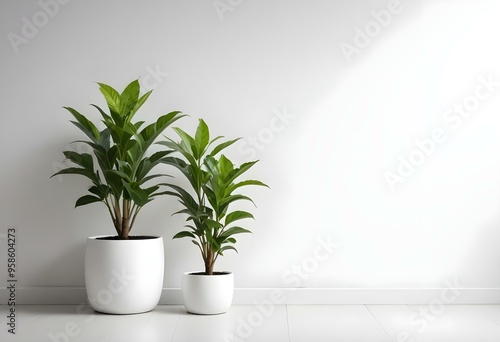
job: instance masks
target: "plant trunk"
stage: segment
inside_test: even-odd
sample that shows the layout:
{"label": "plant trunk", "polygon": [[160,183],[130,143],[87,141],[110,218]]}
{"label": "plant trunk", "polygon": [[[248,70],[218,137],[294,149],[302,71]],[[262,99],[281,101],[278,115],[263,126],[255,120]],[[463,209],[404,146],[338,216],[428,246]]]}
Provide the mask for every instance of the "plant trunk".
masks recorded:
{"label": "plant trunk", "polygon": [[125,200],[123,200],[123,205],[122,212],[123,210],[122,227],[120,237],[120,239],[126,240],[128,237],[130,229],[130,218],[129,214],[130,214],[129,208],[130,202]]}
{"label": "plant trunk", "polygon": [[210,265],[206,265],[205,268],[205,274],[209,275],[213,275],[213,269],[214,265],[212,264]]}
{"label": "plant trunk", "polygon": [[120,235],[119,236],[120,239],[122,240],[126,240],[128,239],[129,231],[128,229],[124,227],[122,230]]}
{"label": "plant trunk", "polygon": [[213,275],[214,262],[213,253],[211,249],[209,249],[205,261],[205,274],[209,275]]}

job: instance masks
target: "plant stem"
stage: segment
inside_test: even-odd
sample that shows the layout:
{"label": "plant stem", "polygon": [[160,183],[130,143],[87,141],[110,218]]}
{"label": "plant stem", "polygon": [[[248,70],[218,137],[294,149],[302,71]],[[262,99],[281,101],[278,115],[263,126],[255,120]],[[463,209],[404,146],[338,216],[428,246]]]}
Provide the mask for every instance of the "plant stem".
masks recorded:
{"label": "plant stem", "polygon": [[128,239],[129,232],[130,228],[130,213],[129,209],[130,201],[128,200],[123,199],[122,204],[123,215],[122,224],[122,233],[120,237],[122,239]]}
{"label": "plant stem", "polygon": [[205,260],[205,273],[208,275],[213,275],[214,260],[213,255],[211,248],[209,248],[207,257]]}

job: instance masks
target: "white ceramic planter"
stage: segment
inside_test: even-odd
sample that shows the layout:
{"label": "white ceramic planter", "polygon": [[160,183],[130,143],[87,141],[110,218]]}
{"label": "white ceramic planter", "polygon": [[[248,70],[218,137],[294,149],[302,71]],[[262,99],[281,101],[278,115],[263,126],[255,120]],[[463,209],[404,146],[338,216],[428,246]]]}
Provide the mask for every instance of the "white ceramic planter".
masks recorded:
{"label": "white ceramic planter", "polygon": [[234,289],[234,277],[232,272],[225,272],[224,274],[212,275],[200,275],[190,272],[182,274],[182,294],[185,308],[188,312],[196,314],[203,314],[208,315],[225,313],[230,308],[232,301]]}
{"label": "white ceramic planter", "polygon": [[162,292],[164,268],[163,237],[150,237],[146,239],[122,240],[103,240],[98,238],[105,236],[88,237],[85,254],[85,280],[88,300],[93,309],[100,312],[112,314],[131,314],[151,311],[157,306]]}

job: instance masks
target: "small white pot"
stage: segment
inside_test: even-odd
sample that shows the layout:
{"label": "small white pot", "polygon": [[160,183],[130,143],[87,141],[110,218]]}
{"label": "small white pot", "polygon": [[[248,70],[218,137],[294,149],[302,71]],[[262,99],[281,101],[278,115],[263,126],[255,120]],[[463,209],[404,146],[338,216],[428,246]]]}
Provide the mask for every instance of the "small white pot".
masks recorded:
{"label": "small white pot", "polygon": [[158,304],[163,286],[164,260],[163,237],[151,236],[146,239],[112,240],[98,239],[106,236],[88,237],[85,254],[85,280],[88,300],[93,309],[99,312],[114,314],[132,314],[145,312],[153,310]]}
{"label": "small white pot", "polygon": [[182,294],[185,308],[188,312],[196,314],[203,314],[208,315],[225,313],[231,307],[234,289],[234,277],[232,272],[223,272],[223,274],[206,275],[198,274],[194,272],[190,272],[182,274]]}

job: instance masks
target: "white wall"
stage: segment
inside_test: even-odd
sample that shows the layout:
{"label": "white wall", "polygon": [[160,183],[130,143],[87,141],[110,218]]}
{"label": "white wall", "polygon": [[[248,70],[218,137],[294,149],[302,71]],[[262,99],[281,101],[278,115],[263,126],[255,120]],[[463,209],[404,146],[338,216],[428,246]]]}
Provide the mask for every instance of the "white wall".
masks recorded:
{"label": "white wall", "polygon": [[[500,82],[498,1],[378,1],[263,1],[231,1],[235,6],[220,15],[211,1],[69,1],[54,8],[52,0],[33,1],[3,1],[0,5],[1,34],[0,87],[2,102],[0,234],[10,226],[18,227],[18,279],[22,287],[83,286],[83,255],[86,236],[114,233],[105,208],[95,205],[73,210],[75,200],[85,192],[86,181],[73,177],[49,179],[63,160],[62,151],[70,141],[82,138],[62,106],[72,106],[98,119],[88,103],[103,103],[95,82],[104,82],[121,89],[136,77],[155,92],[139,116],[148,121],[165,112],[178,109],[192,115],[178,124],[190,130],[202,116],[216,134],[246,139],[230,152],[240,162],[256,158],[261,160],[251,175],[267,182],[273,190],[257,189],[251,192],[258,206],[255,221],[248,224],[255,234],[239,238],[239,254],[228,254],[217,266],[236,272],[236,287],[379,288],[420,288],[443,287],[446,280],[456,279],[463,288],[499,288],[500,232],[500,87],[495,83],[490,93],[479,88],[480,100],[475,100],[480,77]],[[164,288],[180,287],[180,272],[202,269],[202,262],[190,241],[170,240],[183,224],[183,218],[169,216],[178,208],[175,200],[162,197],[144,209],[135,231],[139,234],[161,234],[165,237],[166,259]],[[400,157],[422,163],[392,189],[385,177],[386,173],[410,172],[400,165]],[[365,27],[372,30],[369,44],[350,55],[342,52]],[[321,241],[333,241],[335,252],[319,262],[313,260]],[[430,138],[434,134],[439,141],[422,160],[415,142]],[[384,27],[374,25],[373,13],[389,8],[395,11]],[[465,103],[468,108],[477,106],[469,118],[459,121],[453,105]],[[6,282],[4,261],[0,265],[0,285]],[[37,33],[29,30],[27,22],[38,22]],[[6,241],[3,234],[0,248],[5,256]],[[155,68],[161,71],[155,80],[150,75]],[[305,266],[300,273],[294,265]]]}

